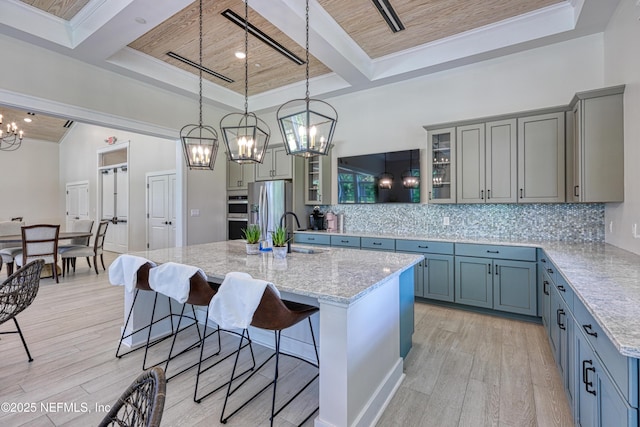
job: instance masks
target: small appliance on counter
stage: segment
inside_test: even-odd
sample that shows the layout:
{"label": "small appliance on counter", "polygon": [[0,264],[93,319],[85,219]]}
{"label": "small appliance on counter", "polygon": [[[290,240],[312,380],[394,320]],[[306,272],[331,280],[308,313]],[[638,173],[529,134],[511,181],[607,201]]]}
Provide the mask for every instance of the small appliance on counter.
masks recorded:
{"label": "small appliance on counter", "polygon": [[337,225],[337,216],[332,212],[330,211],[325,214],[326,224],[326,228],[328,232],[335,232],[338,230]]}
{"label": "small appliance on counter", "polygon": [[309,215],[309,228],[313,230],[326,230],[325,221],[325,217],[324,213],[320,212],[319,206],[314,206],[313,213]]}

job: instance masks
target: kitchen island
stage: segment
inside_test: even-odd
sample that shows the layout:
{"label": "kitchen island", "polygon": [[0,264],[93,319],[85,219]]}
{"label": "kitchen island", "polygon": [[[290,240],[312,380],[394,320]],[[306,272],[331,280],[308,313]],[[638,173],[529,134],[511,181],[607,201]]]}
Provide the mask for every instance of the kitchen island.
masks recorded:
{"label": "kitchen island", "polygon": [[[404,377],[400,349],[402,320],[400,288],[413,290],[413,266],[421,260],[419,255],[334,248],[324,248],[313,253],[292,253],[284,260],[275,260],[270,252],[247,256],[244,241],[227,241],[192,246],[137,252],[133,254],[147,258],[157,263],[174,262],[197,266],[204,270],[210,281],[222,282],[227,272],[242,271],[275,284],[283,298],[314,305],[320,308],[315,328],[319,339],[320,370],[319,389],[320,410],[315,422],[315,426],[366,426],[374,424]],[[287,350],[296,352],[309,359],[312,349],[303,336],[294,331],[286,341]],[[132,319],[132,326],[136,327],[148,321],[149,303],[148,299],[145,307],[136,307]],[[125,311],[129,309],[133,297],[125,292]],[[129,342],[135,347],[140,342]]]}

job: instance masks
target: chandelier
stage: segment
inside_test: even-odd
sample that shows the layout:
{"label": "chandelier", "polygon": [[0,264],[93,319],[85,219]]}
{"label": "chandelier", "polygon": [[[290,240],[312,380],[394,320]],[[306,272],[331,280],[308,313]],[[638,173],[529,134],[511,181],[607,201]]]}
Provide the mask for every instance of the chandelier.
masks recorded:
{"label": "chandelier", "polygon": [[6,132],[2,127],[2,121],[3,117],[0,113],[0,151],[14,151],[20,148],[23,138],[23,131],[18,129],[17,125],[13,122],[6,125]]}
{"label": "chandelier", "polygon": [[283,104],[277,111],[277,118],[284,142],[288,154],[306,157],[317,155],[327,155],[330,148],[337,119],[337,112],[331,105],[323,101],[315,99],[310,99],[309,84],[309,1],[306,0],[306,94],[304,99],[294,99]]}
{"label": "chandelier", "polygon": [[190,124],[183,127],[180,132],[180,136],[183,144],[183,148],[187,164],[190,169],[209,170],[213,171],[218,148],[218,137],[217,133],[213,127],[202,124],[202,65],[203,27],[202,20],[203,13],[202,5],[203,1],[200,0],[199,5],[199,106],[199,125]]}
{"label": "chandelier", "polygon": [[245,83],[244,92],[245,98],[244,109],[244,113],[232,113],[228,114],[221,119],[220,126],[223,139],[227,148],[227,152],[228,160],[241,164],[246,163],[263,163],[264,155],[270,136],[270,130],[267,124],[256,116],[253,112],[248,112],[248,0],[245,0],[245,9],[244,26],[245,32],[244,59]]}

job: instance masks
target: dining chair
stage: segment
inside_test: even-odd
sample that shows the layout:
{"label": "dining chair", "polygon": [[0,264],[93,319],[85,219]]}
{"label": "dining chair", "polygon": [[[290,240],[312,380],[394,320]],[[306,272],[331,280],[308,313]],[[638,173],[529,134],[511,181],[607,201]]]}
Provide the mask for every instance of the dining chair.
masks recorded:
{"label": "dining chair", "polygon": [[[59,245],[58,248],[58,253],[61,254],[71,249],[79,247],[85,248],[89,247],[90,241],[90,236],[85,237],[70,239],[69,244]],[[70,231],[75,232],[82,232],[91,233],[94,224],[94,220],[86,219],[78,219],[71,222]],[[76,259],[66,258],[66,269],[69,269],[70,263],[73,259],[74,263]],[[91,268],[91,263],[89,257],[86,257],[89,267]],[[63,272],[65,269],[63,265],[63,267]]]}
{"label": "dining chair", "polygon": [[[12,274],[14,269],[14,260],[15,256],[22,251],[22,246],[15,246],[17,243],[0,243],[0,256],[2,260],[7,266],[7,274],[8,276]],[[24,224],[23,222],[11,220],[13,221],[6,221],[0,222],[0,236],[21,235],[21,228]]]}
{"label": "dining chair", "polygon": [[11,334],[15,333],[19,334],[28,357],[29,362],[34,361],[28,349],[27,344],[17,321],[16,316],[28,307],[34,300],[38,292],[41,273],[44,261],[40,259],[29,263],[12,274],[0,285],[0,326],[8,321],[13,319],[16,329],[15,331],[6,331],[0,332],[0,334]]}
{"label": "dining chair", "polygon": [[22,232],[22,251],[15,256],[15,262],[18,267],[22,266],[36,259],[44,259],[45,264],[50,264],[52,269],[52,274],[56,282],[59,283],[57,268],[58,254],[57,250],[59,231],[60,225],[38,224],[39,225],[24,226],[21,228]]}
{"label": "dining chair", "polygon": [[[61,253],[62,263],[62,272],[64,277],[66,273],[66,268],[67,260],[70,259],[75,271],[75,259],[79,257],[92,257],[96,274],[99,274],[97,259],[99,255],[103,270],[106,270],[103,257],[103,250],[104,242],[109,222],[110,221],[101,221],[98,226],[94,240],[93,246],[85,246],[87,247],[80,246],[73,248],[71,248]],[[91,267],[90,262],[89,265]]]}
{"label": "dining chair", "polygon": [[111,408],[99,425],[100,427],[111,426],[144,427],[156,427],[160,426],[164,408],[166,395],[166,381],[164,371],[159,367],[154,367],[140,374],[136,379],[125,391]]}

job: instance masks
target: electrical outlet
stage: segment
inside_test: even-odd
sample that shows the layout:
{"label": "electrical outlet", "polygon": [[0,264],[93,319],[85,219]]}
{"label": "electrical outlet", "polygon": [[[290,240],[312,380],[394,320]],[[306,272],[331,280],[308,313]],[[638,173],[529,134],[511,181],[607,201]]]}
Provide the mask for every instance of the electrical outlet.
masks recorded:
{"label": "electrical outlet", "polygon": [[443,219],[443,224],[444,226],[448,226],[450,225],[450,221],[448,216],[445,216]]}
{"label": "electrical outlet", "polygon": [[610,221],[609,228],[609,232],[612,233],[613,233],[613,221]]}
{"label": "electrical outlet", "polygon": [[190,213],[191,217],[196,217],[200,216],[200,212],[199,209],[191,209]]}
{"label": "electrical outlet", "polygon": [[635,222],[632,226],[632,236],[637,239],[640,238],[640,234],[639,236],[638,233],[637,225]]}

